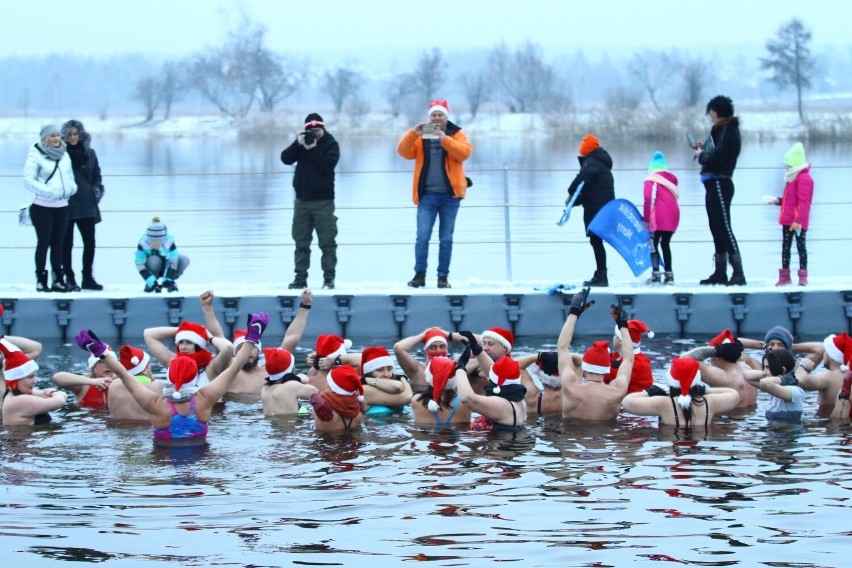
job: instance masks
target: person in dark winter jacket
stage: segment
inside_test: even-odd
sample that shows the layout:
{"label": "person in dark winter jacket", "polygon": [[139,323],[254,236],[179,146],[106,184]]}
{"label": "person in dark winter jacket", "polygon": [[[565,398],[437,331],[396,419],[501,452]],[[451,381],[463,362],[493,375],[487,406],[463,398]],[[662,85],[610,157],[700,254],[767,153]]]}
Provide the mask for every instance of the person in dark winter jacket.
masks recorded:
{"label": "person in dark winter jacket", "polygon": [[95,233],[95,225],[101,221],[99,203],[104,193],[104,189],[97,155],[90,145],[91,137],[81,122],[73,119],[62,125],[61,134],[66,144],[66,149],[70,158],[78,191],[68,200],[69,219],[65,235],[63,250],[63,271],[66,283],[72,290],[80,290],[73,269],[72,254],[74,242],[74,230],[75,224],[83,240],[82,275],[82,290],[102,290],[103,286],[94,279],[93,268],[96,244]]}
{"label": "person in dark winter jacket", "polygon": [[[730,98],[719,95],[709,101],[706,110],[713,125],[709,136],[705,142],[696,144],[695,157],[702,167],[700,173],[702,183],[705,188],[705,205],[715,249],[714,259],[715,271],[707,278],[699,282],[703,285],[721,284],[726,285],[745,285],[746,281],[743,270],[741,256],[731,224],[730,207],[734,194],[733,174],[741,148],[741,138],[739,128],[739,119],[734,116],[734,106]],[[727,265],[730,261],[733,271],[729,280],[727,276]]]}
{"label": "person in dark winter jacket", "polygon": [[574,206],[582,205],[584,209],[584,224],[586,228],[586,232],[595,255],[596,269],[593,278],[584,282],[583,286],[608,286],[606,259],[606,253],[602,239],[598,236],[589,232],[588,228],[595,216],[603,207],[607,203],[615,199],[612,171],[613,162],[608,152],[600,146],[599,139],[589,133],[583,139],[578,150],[578,158],[581,169],[567,190],[569,195],[566,205],[578,190],[580,194],[574,202]]}
{"label": "person in dark winter jacket", "polygon": [[326,129],[322,117],[316,113],[310,113],[305,120],[304,131],[297,136],[296,140],[281,153],[281,161],[287,165],[296,164],[293,184],[296,194],[292,226],[292,237],[295,243],[294,264],[295,279],[289,285],[289,289],[303,289],[307,287],[308,270],[310,266],[310,248],[313,232],[316,231],[320,249],[322,253],[321,264],[323,272],[323,289],[334,289],[337,259],[336,254],[337,218],[335,214],[335,169],[340,157],[339,145],[335,139]]}

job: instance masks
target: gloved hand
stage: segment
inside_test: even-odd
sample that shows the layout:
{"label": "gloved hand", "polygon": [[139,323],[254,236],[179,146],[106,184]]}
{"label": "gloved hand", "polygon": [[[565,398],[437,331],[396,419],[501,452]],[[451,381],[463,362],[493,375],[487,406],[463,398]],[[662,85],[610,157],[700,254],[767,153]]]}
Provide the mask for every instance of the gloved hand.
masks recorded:
{"label": "gloved hand", "polygon": [[156,276],[150,274],[145,281],[146,283],[144,289],[145,292],[148,293],[154,292],[159,293],[161,289],[159,284],[158,284]]}
{"label": "gloved hand", "polygon": [[462,331],[458,334],[465,338],[467,344],[471,352],[475,357],[482,353],[482,348],[475,336],[471,331]]}
{"label": "gloved hand", "polygon": [[595,300],[588,301],[588,296],[590,291],[590,287],[586,287],[577,292],[573,297],[571,303],[571,307],[569,311],[569,315],[575,315],[578,319],[581,314],[590,308],[595,302]]}
{"label": "gloved hand", "polygon": [[162,287],[167,291],[171,293],[173,292],[177,292],[178,288],[174,280],[166,278],[163,282]]}
{"label": "gloved hand", "polygon": [[726,361],[734,363],[734,362],[738,361],[743,352],[744,347],[741,341],[737,340],[732,343],[723,343],[715,346],[715,352],[716,356],[721,358]]}
{"label": "gloved hand", "polygon": [[470,358],[472,350],[470,345],[468,345],[461,354],[456,361],[456,370],[465,370]]}
{"label": "gloved hand", "polygon": [[617,300],[617,303],[611,305],[611,312],[614,319],[619,330],[627,327],[627,315],[626,311],[623,306],[622,298],[620,296],[616,296]]}
{"label": "gloved hand", "polygon": [[655,384],[651,384],[653,385],[645,390],[645,391],[649,397],[662,396],[667,396],[670,394],[659,386]]}
{"label": "gloved hand", "polygon": [[80,348],[89,352],[94,356],[99,358],[104,355],[107,349],[107,345],[101,341],[93,331],[82,328],[79,333],[75,337],[75,342]]}
{"label": "gloved hand", "polygon": [[547,351],[545,352],[539,352],[536,362],[541,369],[548,375],[558,375],[558,354],[553,351]]}
{"label": "gloved hand", "polygon": [[334,417],[334,413],[328,402],[318,393],[313,393],[310,398],[310,402],[318,419],[324,422],[330,422]]}
{"label": "gloved hand", "polygon": [[798,386],[798,381],[795,377],[794,371],[790,371],[779,376],[781,381],[781,385],[786,386]]}
{"label": "gloved hand", "polygon": [[267,313],[260,312],[248,315],[247,332],[245,337],[246,341],[256,345],[260,343],[264,331],[268,325],[269,321],[269,317]]}

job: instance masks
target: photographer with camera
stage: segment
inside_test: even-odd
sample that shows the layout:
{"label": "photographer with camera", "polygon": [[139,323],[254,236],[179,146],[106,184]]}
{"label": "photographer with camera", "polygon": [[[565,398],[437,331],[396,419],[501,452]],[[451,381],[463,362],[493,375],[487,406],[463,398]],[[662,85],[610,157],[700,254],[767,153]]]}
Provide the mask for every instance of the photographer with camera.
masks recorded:
{"label": "photographer with camera", "polygon": [[313,232],[316,231],[319,247],[322,253],[321,262],[323,273],[323,289],[333,289],[335,285],[336,267],[337,260],[336,255],[337,218],[335,214],[334,193],[334,171],[340,156],[339,145],[333,136],[326,130],[322,117],[316,113],[311,113],[305,119],[304,131],[299,134],[294,142],[281,152],[281,161],[286,165],[296,164],[293,185],[296,193],[291,234],[295,244],[294,263],[295,279],[289,285],[289,289],[303,289],[308,287],[307,282]]}

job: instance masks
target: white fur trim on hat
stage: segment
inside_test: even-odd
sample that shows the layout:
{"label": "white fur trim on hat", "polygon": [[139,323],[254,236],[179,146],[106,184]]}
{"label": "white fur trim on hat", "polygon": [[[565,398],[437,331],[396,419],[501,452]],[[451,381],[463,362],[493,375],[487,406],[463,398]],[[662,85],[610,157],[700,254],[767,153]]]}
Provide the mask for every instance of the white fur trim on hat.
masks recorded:
{"label": "white fur trim on hat", "polygon": [[844,353],[838,349],[834,342],[835,334],[830,334],[823,342],[825,352],[829,357],[832,360],[836,362],[843,363]]}
{"label": "white fur trim on hat", "polygon": [[337,385],[334,381],[332,377],[332,373],[327,373],[327,384],[332,392],[341,395],[345,396],[349,396],[353,395],[357,391],[348,391]]}
{"label": "white fur trim on hat", "polygon": [[39,367],[35,361],[31,360],[27,360],[26,362],[16,367],[4,371],[3,374],[5,381],[9,382],[23,379],[38,371]]}
{"label": "white fur trim on hat", "polygon": [[544,387],[555,388],[561,388],[561,381],[560,376],[548,375],[535,361],[526,368],[526,369],[531,379],[538,390],[543,391]]}
{"label": "white fur trim on hat", "polygon": [[135,366],[130,369],[128,369],[128,373],[135,376],[142,373],[148,365],[150,361],[150,357],[147,352],[143,352],[143,356],[141,360],[136,356],[133,356],[130,360]]}
{"label": "white fur trim on hat", "polygon": [[393,359],[389,356],[381,356],[364,363],[363,368],[364,373],[367,374],[384,367],[393,366]]}
{"label": "white fur trim on hat", "polygon": [[501,335],[497,333],[490,330],[486,330],[481,333],[481,338],[490,338],[496,341],[502,345],[508,350],[511,351],[512,347],[512,344],[508,342],[508,340]]}
{"label": "white fur trim on hat", "polygon": [[612,366],[603,366],[593,365],[584,361],[582,364],[582,370],[592,373],[601,374],[605,375],[610,372]]}
{"label": "white fur trim on hat", "polygon": [[[90,371],[100,359],[100,358],[93,356],[95,355],[90,355],[88,359],[88,367]],[[105,354],[111,356],[115,359],[117,359],[117,355],[112,349],[108,348]]]}
{"label": "white fur trim on hat", "polygon": [[[437,111],[443,113],[449,120],[450,114],[448,107],[441,104],[434,104],[429,107],[427,114],[430,117],[433,112]],[[446,103],[446,101],[442,101],[440,102]],[[433,101],[437,103],[439,101]]]}
{"label": "white fur trim on hat", "polygon": [[185,330],[180,331],[176,333],[175,338],[175,343],[178,343],[183,340],[187,340],[200,347],[205,348],[207,344],[207,340],[206,337],[203,337],[197,333],[190,330]]}
{"label": "white fur trim on hat", "polygon": [[[489,377],[492,382],[497,385],[493,390],[493,392],[499,394],[501,390],[499,383],[499,377],[493,370],[493,365],[492,368],[489,372]],[[503,385],[517,385],[521,384],[521,380],[520,376],[516,379],[508,379],[508,378],[503,381]]]}

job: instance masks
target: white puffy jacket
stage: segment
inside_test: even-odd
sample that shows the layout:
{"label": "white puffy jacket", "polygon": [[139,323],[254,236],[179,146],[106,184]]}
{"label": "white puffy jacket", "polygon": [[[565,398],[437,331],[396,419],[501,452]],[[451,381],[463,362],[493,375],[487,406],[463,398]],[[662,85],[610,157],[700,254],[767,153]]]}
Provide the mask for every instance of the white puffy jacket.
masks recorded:
{"label": "white puffy jacket", "polygon": [[36,147],[32,145],[27,155],[23,175],[25,188],[35,195],[35,204],[50,207],[58,207],[67,206],[69,198],[76,193],[77,189],[70,158],[67,153],[61,158],[54,174],[46,184],[45,182],[54,170],[56,163],[45,155]]}

